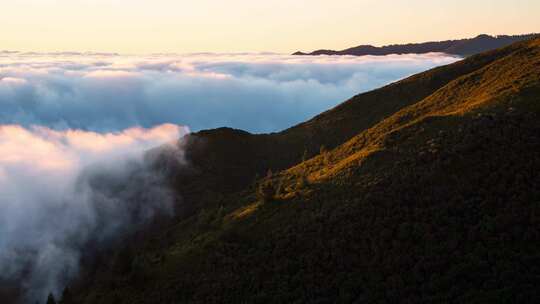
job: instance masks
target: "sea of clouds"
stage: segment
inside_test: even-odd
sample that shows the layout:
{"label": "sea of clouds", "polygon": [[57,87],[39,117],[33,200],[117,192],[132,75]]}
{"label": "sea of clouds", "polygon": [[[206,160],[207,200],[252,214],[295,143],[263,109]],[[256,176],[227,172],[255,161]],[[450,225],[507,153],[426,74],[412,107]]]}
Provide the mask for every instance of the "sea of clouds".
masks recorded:
{"label": "sea of clouds", "polygon": [[170,144],[181,165],[185,162],[180,144],[174,143],[189,131],[226,126],[257,133],[278,131],[298,123],[334,106],[357,93],[375,88],[432,67],[453,62],[460,58],[437,54],[352,57],[348,56],[324,56],[314,57],[271,54],[192,54],[188,55],[158,54],[145,56],[89,53],[25,53],[0,51],[0,282],[18,281],[25,294],[23,301],[43,300],[49,292],[60,294],[63,288],[77,273],[81,256],[88,244],[99,245],[135,230],[158,214],[171,215],[179,195],[167,187],[163,175],[149,168],[144,156],[146,150],[164,144]]}
{"label": "sea of clouds", "polygon": [[308,119],[358,93],[372,89],[435,66],[451,63],[460,58],[439,54],[372,56],[295,56],[271,54],[210,54],[131,56],[122,56],[114,54],[72,53],[24,53],[2,52],[0,56],[0,124],[42,125],[57,129],[71,128],[98,131],[115,131],[135,126],[150,127],[164,123],[187,125],[193,130],[227,126],[257,133],[278,131]]}

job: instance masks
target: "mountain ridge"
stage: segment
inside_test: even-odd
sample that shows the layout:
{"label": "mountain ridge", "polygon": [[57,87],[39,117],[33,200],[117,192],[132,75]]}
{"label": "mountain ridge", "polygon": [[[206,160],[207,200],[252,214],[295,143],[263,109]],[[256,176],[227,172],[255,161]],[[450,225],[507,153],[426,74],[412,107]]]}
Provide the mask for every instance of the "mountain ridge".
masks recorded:
{"label": "mountain ridge", "polygon": [[298,51],[292,55],[348,55],[359,56],[374,55],[379,56],[395,54],[419,54],[437,52],[466,57],[472,55],[506,46],[516,42],[538,37],[540,36],[538,33],[530,33],[532,34],[514,35],[500,35],[492,36],[485,34],[481,34],[473,38],[469,38],[453,40],[437,41],[433,41],[421,43],[394,44],[378,47],[371,45],[361,45],[338,51],[332,50],[322,49],[307,53]]}

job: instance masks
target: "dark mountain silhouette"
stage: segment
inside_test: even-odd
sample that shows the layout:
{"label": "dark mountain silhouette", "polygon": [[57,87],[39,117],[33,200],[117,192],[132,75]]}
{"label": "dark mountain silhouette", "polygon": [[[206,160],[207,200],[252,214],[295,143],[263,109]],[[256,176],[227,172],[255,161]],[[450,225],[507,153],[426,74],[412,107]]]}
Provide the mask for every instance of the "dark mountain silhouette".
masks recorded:
{"label": "dark mountain silhouette", "polygon": [[149,232],[139,234],[84,266],[80,279],[70,285],[70,303],[384,303],[388,302],[423,303],[458,302],[474,303],[539,302],[540,293],[540,168],[540,38],[469,57],[459,62],[428,71],[353,98],[315,118],[279,133],[255,135],[243,131],[224,128],[193,133],[180,141],[190,162],[190,167],[174,167],[166,150],[158,149],[151,152],[157,159],[155,167],[168,170],[171,182],[183,197],[177,218]]}
{"label": "dark mountain silhouette", "polygon": [[378,47],[370,45],[362,45],[346,49],[340,51],[320,49],[310,53],[296,52],[292,55],[352,55],[356,56],[373,55],[408,54],[413,53],[420,54],[434,52],[440,52],[453,55],[468,56],[495,49],[507,46],[513,43],[534,38],[540,37],[540,34],[510,35],[506,35],[492,36],[483,34],[474,38],[466,39],[419,43],[401,44],[397,44]]}

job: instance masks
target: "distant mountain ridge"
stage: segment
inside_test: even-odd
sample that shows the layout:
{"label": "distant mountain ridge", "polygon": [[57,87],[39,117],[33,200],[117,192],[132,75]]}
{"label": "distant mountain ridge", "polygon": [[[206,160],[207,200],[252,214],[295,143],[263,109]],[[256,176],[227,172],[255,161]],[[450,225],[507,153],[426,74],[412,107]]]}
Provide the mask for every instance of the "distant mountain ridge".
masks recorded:
{"label": "distant mountain ridge", "polygon": [[358,56],[373,55],[408,54],[414,53],[419,54],[434,52],[438,52],[462,56],[469,56],[507,46],[513,43],[534,38],[540,37],[540,33],[532,33],[521,35],[502,35],[492,36],[484,34],[478,35],[477,37],[464,39],[426,42],[422,43],[395,44],[378,47],[371,45],[362,45],[338,51],[334,50],[321,49],[309,53],[299,52],[292,53],[295,55],[351,55]]}

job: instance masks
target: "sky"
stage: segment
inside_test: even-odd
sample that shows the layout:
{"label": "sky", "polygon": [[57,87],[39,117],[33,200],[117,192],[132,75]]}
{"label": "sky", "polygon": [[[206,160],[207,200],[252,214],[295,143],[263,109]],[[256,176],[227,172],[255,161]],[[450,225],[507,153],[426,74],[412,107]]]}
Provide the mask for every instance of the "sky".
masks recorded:
{"label": "sky", "polygon": [[513,34],[540,32],[540,1],[536,0],[391,0],[311,0],[307,1],[271,0],[264,1],[242,0],[151,0],[0,0],[2,11],[0,21],[0,49],[27,51],[95,51],[133,53],[176,52],[184,53],[209,51],[214,52],[268,51],[288,53],[298,50],[306,51],[321,48],[341,49],[360,44],[381,45],[385,44],[472,37],[480,33],[495,34]]}

